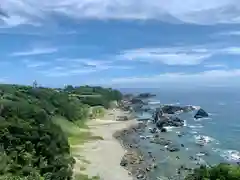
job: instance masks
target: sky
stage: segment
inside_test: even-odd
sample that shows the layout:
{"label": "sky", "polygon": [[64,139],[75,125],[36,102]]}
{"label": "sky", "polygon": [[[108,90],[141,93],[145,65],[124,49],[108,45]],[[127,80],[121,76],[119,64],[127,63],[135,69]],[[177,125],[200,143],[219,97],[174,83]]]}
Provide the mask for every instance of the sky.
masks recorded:
{"label": "sky", "polygon": [[41,86],[60,87],[67,84],[77,85],[99,85],[117,87],[167,87],[171,88],[190,87],[240,87],[240,0],[183,0],[154,0],[47,0],[0,0],[0,83],[32,84],[35,79]]}

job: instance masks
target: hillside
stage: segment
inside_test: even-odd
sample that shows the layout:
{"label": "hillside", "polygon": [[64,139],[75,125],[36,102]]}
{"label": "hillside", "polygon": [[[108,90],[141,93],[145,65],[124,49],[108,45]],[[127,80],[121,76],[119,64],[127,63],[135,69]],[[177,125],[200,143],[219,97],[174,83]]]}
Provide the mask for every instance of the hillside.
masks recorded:
{"label": "hillside", "polygon": [[[0,134],[1,152],[0,157],[1,161],[0,170],[1,179],[23,179],[68,180],[72,179],[72,168],[75,160],[70,155],[70,149],[68,141],[68,137],[72,130],[64,127],[65,133],[58,123],[63,124],[65,120],[74,124],[84,124],[84,122],[89,116],[89,108],[92,106],[103,106],[107,109],[111,101],[119,100],[123,97],[119,91],[100,87],[94,87],[86,86],[78,87],[68,86],[63,89],[53,89],[43,87],[0,84]],[[58,117],[58,121],[56,124],[56,117]]]}

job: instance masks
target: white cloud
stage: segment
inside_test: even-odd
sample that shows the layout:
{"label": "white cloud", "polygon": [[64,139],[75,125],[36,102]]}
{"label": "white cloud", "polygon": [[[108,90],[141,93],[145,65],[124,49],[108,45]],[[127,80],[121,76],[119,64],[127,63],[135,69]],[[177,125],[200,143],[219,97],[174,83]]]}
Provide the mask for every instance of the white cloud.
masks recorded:
{"label": "white cloud", "polygon": [[155,61],[161,62],[168,65],[195,65],[199,64],[206,59],[212,56],[211,52],[205,49],[199,48],[178,47],[173,47],[171,48],[147,48],[123,51],[117,58],[119,59],[136,60],[151,62],[157,62]]}
{"label": "white cloud", "polygon": [[142,77],[134,77],[114,78],[109,80],[105,80],[105,82],[101,82],[104,84],[123,85],[129,86],[127,85],[142,85],[147,87],[150,86],[155,86],[156,84],[160,86],[180,86],[178,85],[184,86],[189,85],[193,86],[220,85],[239,85],[240,71],[240,69],[234,69],[232,70],[211,70],[202,72],[194,73],[168,73]]}
{"label": "white cloud", "polygon": [[49,62],[37,61],[25,59],[24,61],[23,59],[23,63],[29,68],[36,68],[45,66],[51,64]]}
{"label": "white cloud", "polygon": [[62,77],[78,75],[83,74],[87,74],[92,73],[97,71],[98,70],[88,68],[82,69],[78,69],[58,68],[54,67],[56,68],[49,69],[47,70],[37,71],[40,73],[44,75],[44,76],[53,77]]}
{"label": "white cloud", "polygon": [[212,68],[210,69],[215,68],[222,68],[220,69],[224,68],[228,68],[228,66],[224,64],[207,64],[205,65],[203,66],[207,68]]}
{"label": "white cloud", "polygon": [[51,54],[56,52],[59,50],[56,48],[33,48],[33,49],[26,51],[15,52],[10,55],[13,56],[29,56],[38,55],[47,54]]}
{"label": "white cloud", "polygon": [[216,35],[225,36],[240,36],[240,31],[228,31],[226,32],[221,32],[216,34]]}
{"label": "white cloud", "polygon": [[240,55],[240,47],[227,47],[229,48],[224,48],[221,50],[220,51],[220,52],[233,55]]}
{"label": "white cloud", "polygon": [[142,61],[151,63],[154,62],[154,63],[159,62],[163,63],[167,65],[174,65],[191,66],[200,64],[204,61],[208,59],[209,59],[215,55],[240,55],[240,47],[233,47],[235,46],[227,47],[222,47],[220,48],[207,46],[181,46],[165,48],[145,48],[135,49],[125,50],[119,53],[120,54],[116,56],[116,59],[121,60],[138,61]]}
{"label": "white cloud", "polygon": [[57,63],[61,63],[64,65],[57,65],[54,67],[47,70],[43,70],[37,71],[47,76],[54,77],[73,76],[81,74],[88,74],[102,71],[113,70],[128,70],[133,68],[134,67],[127,66],[117,65],[113,63],[113,61],[100,60],[88,59],[74,59],[64,58],[55,59]]}
{"label": "white cloud", "polygon": [[[228,23],[240,23],[240,5],[239,0],[210,0],[206,1],[198,0],[184,0],[184,4],[182,0],[153,0],[149,1],[143,0],[69,0],[43,0],[39,1],[33,0],[2,0],[1,5],[2,11],[7,13],[10,18],[5,18],[4,22],[12,26],[22,24],[35,24],[36,22],[40,23],[45,20],[46,21],[53,20],[54,14],[58,14],[70,17],[70,18],[81,19],[89,18],[94,19],[139,19],[143,20],[150,19],[155,19],[170,22],[181,22],[201,24]],[[17,17],[21,17],[21,20],[17,21]],[[16,18],[11,19],[12,17]]]}

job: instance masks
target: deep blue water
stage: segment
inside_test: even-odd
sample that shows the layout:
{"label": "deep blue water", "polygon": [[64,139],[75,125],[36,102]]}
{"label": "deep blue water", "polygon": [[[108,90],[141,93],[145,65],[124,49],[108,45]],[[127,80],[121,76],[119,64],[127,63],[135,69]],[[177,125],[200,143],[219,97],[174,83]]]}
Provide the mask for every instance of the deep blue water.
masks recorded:
{"label": "deep blue water", "polygon": [[[159,101],[163,104],[193,105],[200,106],[210,114],[210,117],[205,119],[201,119],[197,121],[193,119],[194,113],[190,113],[179,115],[182,119],[186,120],[187,126],[180,129],[174,129],[169,133],[163,135],[166,139],[170,139],[174,142],[183,143],[186,147],[178,153],[171,153],[159,150],[159,145],[151,144],[147,141],[142,141],[142,147],[146,150],[151,150],[157,158],[161,167],[153,176],[169,176],[173,175],[179,165],[184,163],[188,166],[192,166],[191,162],[188,161],[191,154],[193,156],[201,152],[208,152],[210,156],[200,157],[209,164],[216,164],[222,162],[240,162],[240,152],[240,119],[239,115],[240,109],[240,95],[238,90],[222,90],[220,89],[183,91],[173,90],[168,91],[164,90],[154,89],[143,90],[129,89],[124,92],[138,93],[141,92],[151,92],[157,95],[152,101]],[[196,145],[196,139],[199,135],[207,137],[211,140],[206,146],[200,147]],[[178,132],[184,132],[188,133],[184,137],[180,138],[175,134]],[[176,156],[180,156],[180,161],[176,161]],[[149,132],[146,131],[146,135],[150,135]],[[145,114],[144,116],[150,116],[150,114]],[[167,158],[167,160],[163,160]]]}

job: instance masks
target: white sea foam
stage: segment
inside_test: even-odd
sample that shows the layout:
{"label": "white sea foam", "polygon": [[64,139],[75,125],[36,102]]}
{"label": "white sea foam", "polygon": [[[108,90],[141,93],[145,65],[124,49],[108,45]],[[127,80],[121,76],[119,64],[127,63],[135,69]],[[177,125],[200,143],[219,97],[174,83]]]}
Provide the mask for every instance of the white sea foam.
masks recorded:
{"label": "white sea foam", "polygon": [[210,117],[206,117],[204,118],[200,118],[196,119],[194,118],[195,123],[196,122],[200,122],[204,120],[212,120],[212,118]]}
{"label": "white sea foam", "polygon": [[157,105],[162,103],[159,101],[151,101],[147,103],[150,105]]}
{"label": "white sea foam", "polygon": [[211,143],[211,142],[215,141],[215,139],[211,137],[203,135],[194,135],[195,141],[197,144],[205,145]]}
{"label": "white sea foam", "polygon": [[198,134],[198,132],[196,131],[190,131],[191,134]]}
{"label": "white sea foam", "polygon": [[236,150],[227,150],[217,149],[213,149],[213,151],[219,153],[221,157],[222,157],[226,160],[232,162],[240,162],[240,152]]}
{"label": "white sea foam", "polygon": [[185,119],[184,121],[184,127],[188,126],[187,125],[187,121]]}
{"label": "white sea foam", "polygon": [[[202,108],[199,106],[192,106],[194,110],[198,110]],[[189,106],[191,106],[190,104]]]}
{"label": "white sea foam", "polygon": [[188,127],[192,129],[199,129],[204,127],[204,126],[200,124],[197,124],[193,125],[189,125]]}
{"label": "white sea foam", "polygon": [[201,156],[205,156],[205,154],[203,153],[197,153],[196,156],[201,157]]}

